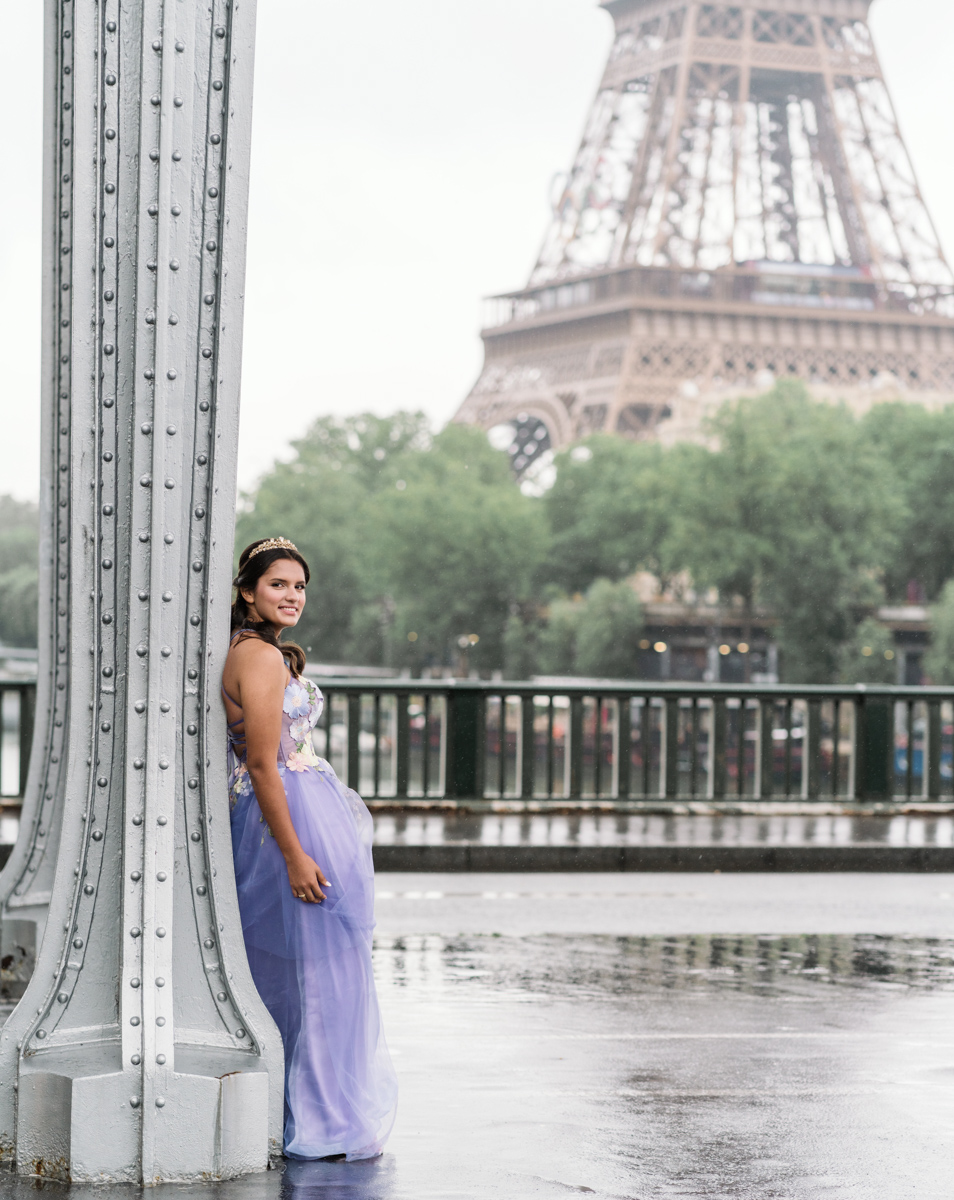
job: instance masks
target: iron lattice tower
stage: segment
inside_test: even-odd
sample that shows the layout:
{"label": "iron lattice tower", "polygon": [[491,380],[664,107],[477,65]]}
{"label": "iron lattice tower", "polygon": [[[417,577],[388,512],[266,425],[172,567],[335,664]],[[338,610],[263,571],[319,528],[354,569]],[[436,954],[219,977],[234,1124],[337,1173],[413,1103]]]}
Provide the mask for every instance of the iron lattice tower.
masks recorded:
{"label": "iron lattice tower", "polygon": [[615,23],[616,38],[573,165],[562,186],[540,254],[525,289],[493,298],[481,375],[455,418],[488,428],[510,421],[518,431],[512,450],[518,471],[550,444],[557,447],[595,430],[668,440],[697,435],[703,414],[723,397],[765,387],[775,376],[800,376],[820,395],[841,398],[861,410],[879,399],[906,397],[936,404],[954,399],[954,280],[918,186],[866,22],[871,0],[751,0],[729,5],[678,0],[603,0]]}

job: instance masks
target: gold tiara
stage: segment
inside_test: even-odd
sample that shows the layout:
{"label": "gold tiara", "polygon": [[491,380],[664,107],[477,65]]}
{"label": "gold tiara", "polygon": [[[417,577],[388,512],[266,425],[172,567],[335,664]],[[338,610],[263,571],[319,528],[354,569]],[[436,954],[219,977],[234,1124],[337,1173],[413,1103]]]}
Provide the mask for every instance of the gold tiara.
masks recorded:
{"label": "gold tiara", "polygon": [[291,550],[299,554],[297,547],[291,541],[284,537],[279,536],[267,540],[258,545],[249,553],[247,561],[260,552],[275,549],[282,549]]}

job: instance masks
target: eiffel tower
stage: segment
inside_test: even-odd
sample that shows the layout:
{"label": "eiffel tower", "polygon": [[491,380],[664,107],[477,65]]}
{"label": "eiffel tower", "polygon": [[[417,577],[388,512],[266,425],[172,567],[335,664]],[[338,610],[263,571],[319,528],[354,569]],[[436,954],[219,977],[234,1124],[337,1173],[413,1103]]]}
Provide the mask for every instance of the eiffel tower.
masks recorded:
{"label": "eiffel tower", "polygon": [[906,398],[939,405],[954,399],[954,279],[915,179],[867,24],[870,0],[762,0],[725,4],[664,0],[603,0],[615,24],[615,41],[573,165],[562,184],[538,259],[525,289],[492,298],[482,373],[454,419],[483,426],[509,425],[512,462],[518,474],[543,453],[596,431],[669,441],[700,436],[702,418],[723,398],[766,389],[779,376],[801,377],[821,398],[842,399],[861,412],[879,399]]}

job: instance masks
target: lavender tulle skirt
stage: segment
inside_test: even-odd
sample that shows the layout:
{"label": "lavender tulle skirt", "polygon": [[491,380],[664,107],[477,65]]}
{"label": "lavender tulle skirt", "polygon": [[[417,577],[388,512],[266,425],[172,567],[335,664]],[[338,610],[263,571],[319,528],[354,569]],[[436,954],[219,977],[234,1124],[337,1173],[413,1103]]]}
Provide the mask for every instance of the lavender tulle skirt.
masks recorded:
{"label": "lavender tulle skirt", "polygon": [[249,963],[258,991],[281,1032],[285,1054],[285,1102],[284,1149],[287,1156],[308,1159],[344,1154],[350,1161],[379,1155],[394,1123],[398,1087],[383,1033],[372,971],[371,951],[373,915],[372,817],[359,797],[340,782],[324,759],[318,766],[282,772],[292,822],[304,850],[317,862],[333,885],[321,905],[305,903],[292,896],[283,855],[270,835],[252,790],[236,797],[230,818],[239,903]]}

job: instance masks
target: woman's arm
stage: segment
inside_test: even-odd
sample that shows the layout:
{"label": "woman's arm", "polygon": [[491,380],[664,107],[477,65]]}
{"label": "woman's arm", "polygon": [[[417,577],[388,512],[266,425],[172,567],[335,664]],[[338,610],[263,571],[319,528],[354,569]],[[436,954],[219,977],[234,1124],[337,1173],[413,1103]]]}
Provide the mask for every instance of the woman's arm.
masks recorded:
{"label": "woman's arm", "polygon": [[232,650],[236,664],[237,697],[242,707],[248,768],[255,794],[264,817],[285,859],[292,891],[297,897],[317,903],[326,898],[320,887],[330,885],[319,866],[303,851],[293,824],[277,763],[282,726],[283,697],[287,678],[287,669],[279,651],[256,638],[246,638]]}

